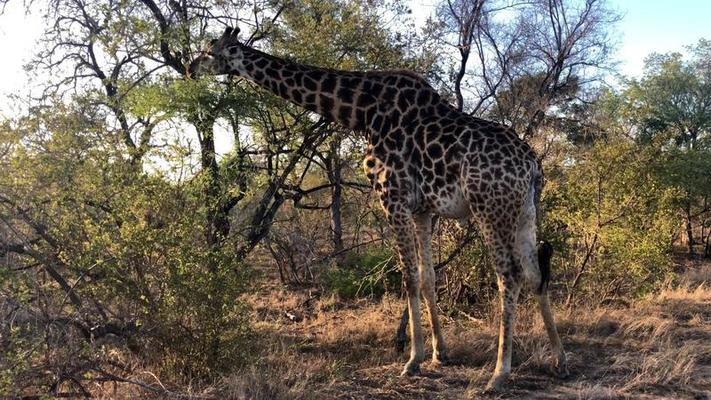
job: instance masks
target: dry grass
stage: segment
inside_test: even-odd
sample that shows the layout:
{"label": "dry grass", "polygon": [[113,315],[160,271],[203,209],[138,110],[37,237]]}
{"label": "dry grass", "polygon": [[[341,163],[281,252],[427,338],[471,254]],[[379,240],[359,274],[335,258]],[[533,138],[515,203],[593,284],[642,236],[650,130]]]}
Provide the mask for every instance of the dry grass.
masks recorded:
{"label": "dry grass", "polygon": [[701,284],[711,285],[711,263],[700,260],[679,259],[676,263],[683,267],[683,275],[681,280],[682,286],[697,286]]}
{"label": "dry grass", "polygon": [[256,331],[262,343],[259,359],[251,368],[224,380],[219,396],[234,399],[444,399],[469,397],[483,398],[600,399],[638,398],[655,399],[678,398],[709,399],[711,394],[711,289],[705,284],[687,285],[665,290],[628,308],[600,308],[558,313],[559,327],[569,358],[572,376],[566,380],[559,379],[551,372],[548,339],[535,307],[528,301],[519,308],[511,387],[507,392],[489,396],[480,393],[494,366],[497,331],[496,318],[481,321],[460,317],[444,318],[445,335],[452,364],[442,368],[435,368],[425,361],[422,376],[401,379],[397,376],[407,355],[395,353],[392,342],[403,302],[390,296],[378,302],[342,303],[332,298],[317,298],[306,293],[267,288],[247,299],[253,304]]}
{"label": "dry grass", "polygon": [[579,384],[575,389],[576,390],[575,397],[580,400],[610,400],[624,398],[625,396],[617,389],[613,387],[608,387],[597,384],[586,384]]}
{"label": "dry grass", "polygon": [[665,289],[661,291],[657,298],[658,301],[671,300],[676,300],[700,302],[704,302],[711,301],[711,279],[708,283],[703,283],[696,285],[683,285],[678,287]]}

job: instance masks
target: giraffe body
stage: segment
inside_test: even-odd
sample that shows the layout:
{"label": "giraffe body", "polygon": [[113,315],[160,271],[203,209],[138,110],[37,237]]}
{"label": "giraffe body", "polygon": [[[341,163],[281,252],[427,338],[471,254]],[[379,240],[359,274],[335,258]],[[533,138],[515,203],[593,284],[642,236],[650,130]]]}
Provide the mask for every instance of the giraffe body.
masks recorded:
{"label": "giraffe body", "polygon": [[438,364],[446,361],[446,351],[436,308],[435,276],[431,260],[432,216],[461,219],[474,218],[494,260],[501,300],[502,312],[496,368],[488,386],[492,389],[501,388],[510,373],[514,311],[520,289],[525,283],[535,291],[559,370],[565,371],[565,355],[558,336],[546,293],[546,273],[542,274],[539,260],[543,254],[543,265],[549,261],[550,251],[541,253],[536,242],[537,205],[542,185],[542,170],[534,151],[509,128],[462,113],[446,102],[424,79],[409,71],[362,72],[331,70],[292,63],[248,47],[237,40],[237,30],[228,30],[213,45],[208,54],[198,57],[188,69],[195,74],[230,74],[242,76],[292,102],[367,135],[368,145],[364,160],[364,169],[376,192],[396,239],[408,301],[411,344],[410,358],[403,371],[404,375],[417,373],[424,358],[420,296],[424,299],[432,329],[433,361]]}

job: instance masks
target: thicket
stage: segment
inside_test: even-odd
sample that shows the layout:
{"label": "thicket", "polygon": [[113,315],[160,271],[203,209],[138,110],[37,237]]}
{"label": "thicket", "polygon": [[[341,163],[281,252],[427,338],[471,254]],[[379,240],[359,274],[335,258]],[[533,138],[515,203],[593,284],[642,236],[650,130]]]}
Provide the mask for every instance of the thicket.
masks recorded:
{"label": "thicket", "polygon": [[[144,391],[171,395],[204,385],[250,362],[254,356],[247,308],[239,295],[254,291],[266,274],[291,287],[313,287],[341,298],[376,297],[401,289],[385,223],[360,168],[365,139],[286,103],[238,78],[187,80],[185,66],[209,38],[226,25],[242,27],[244,41],[272,53],[310,64],[346,69],[409,68],[419,72],[464,112],[512,125],[539,151],[546,171],[541,236],[555,246],[553,295],[572,307],[585,302],[628,301],[675,277],[673,251],[680,248],[695,257],[711,257],[711,79],[711,43],[703,40],[685,52],[650,56],[642,78],[622,81],[617,91],[602,89],[613,65],[609,38],[618,18],[603,1],[533,1],[502,10],[496,0],[443,2],[421,32],[415,29],[406,6],[400,2],[336,1],[201,3],[142,0],[114,3],[55,0],[44,4],[48,26],[29,70],[47,77],[40,98],[18,103],[23,111],[0,121],[0,396],[37,395],[87,395],[93,386],[120,381]],[[497,294],[493,273],[474,227],[441,220],[437,225],[433,246],[443,309],[477,313]]]}

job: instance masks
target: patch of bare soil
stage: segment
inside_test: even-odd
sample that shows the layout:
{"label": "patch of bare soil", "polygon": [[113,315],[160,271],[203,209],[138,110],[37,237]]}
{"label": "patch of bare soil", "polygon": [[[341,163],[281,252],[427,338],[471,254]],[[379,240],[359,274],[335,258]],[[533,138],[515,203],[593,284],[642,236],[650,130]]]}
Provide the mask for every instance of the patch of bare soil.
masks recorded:
{"label": "patch of bare soil", "polygon": [[519,307],[515,340],[514,366],[509,388],[503,392],[488,395],[481,392],[493,370],[496,355],[497,319],[444,318],[445,339],[449,348],[450,365],[437,368],[426,361],[420,376],[401,378],[399,373],[408,355],[394,351],[393,340],[403,302],[398,299],[386,298],[376,302],[342,303],[332,299],[272,288],[263,290],[247,299],[253,304],[255,329],[262,343],[259,360],[254,366],[227,379],[222,385],[221,396],[238,399],[520,399],[711,399],[711,288],[701,286],[669,290],[625,308],[594,308],[558,312],[559,330],[569,358],[571,377],[562,380],[552,373],[548,342],[542,322],[531,302],[524,301]]}

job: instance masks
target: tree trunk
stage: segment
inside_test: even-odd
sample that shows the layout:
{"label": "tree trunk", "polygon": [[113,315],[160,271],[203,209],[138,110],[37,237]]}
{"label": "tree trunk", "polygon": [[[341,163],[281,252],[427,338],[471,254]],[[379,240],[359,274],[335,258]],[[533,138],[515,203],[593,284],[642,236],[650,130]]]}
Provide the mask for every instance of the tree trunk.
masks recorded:
{"label": "tree trunk", "polygon": [[209,247],[217,246],[227,237],[230,227],[228,216],[222,206],[222,195],[220,185],[220,171],[216,158],[214,136],[214,119],[209,118],[199,119],[193,123],[197,130],[201,149],[201,162],[202,172],[205,176],[205,180],[203,189],[204,203],[206,210],[206,217],[204,229],[206,242]]}
{"label": "tree trunk", "polygon": [[591,243],[587,250],[583,260],[580,266],[571,286],[570,287],[567,298],[565,302],[566,307],[570,306],[572,302],[575,292],[580,283],[587,266],[596,248],[596,246],[599,236],[596,232]]}
{"label": "tree trunk", "polygon": [[709,208],[709,198],[705,195],[703,205],[703,211],[702,213],[703,217],[700,217],[702,230],[701,233],[701,240],[704,248],[703,253],[703,258],[711,258],[711,245],[709,242],[711,238],[711,229],[709,229],[707,233],[706,228],[709,224],[708,215],[710,209]]}
{"label": "tree trunk", "polygon": [[305,136],[301,144],[278,174],[272,177],[270,182],[250,219],[251,221],[245,234],[246,243],[238,248],[235,255],[240,258],[245,258],[268,233],[275,215],[286,199],[279,190],[302,158],[305,149],[318,147],[326,137],[325,132],[321,128],[325,125],[324,120],[320,120],[313,125]]}
{"label": "tree trunk", "polygon": [[689,256],[693,257],[695,255],[694,246],[693,228],[692,224],[691,205],[689,201],[686,206],[685,210],[686,216],[686,230],[688,246]]}
{"label": "tree trunk", "polygon": [[[220,174],[219,166],[216,159],[214,136],[214,125],[215,119],[210,117],[204,118],[197,117],[193,124],[197,130],[201,152],[201,166],[204,179],[202,190],[205,213],[204,232],[207,251],[211,254],[216,254],[221,244],[228,234],[230,227],[227,215],[223,210],[221,199]],[[221,288],[217,261],[209,258],[204,266],[212,277],[210,285],[211,300],[208,308],[215,318],[219,317],[220,313],[222,297],[220,293]],[[209,360],[218,360],[221,348],[221,341],[218,332],[211,332],[209,349],[210,355]]]}
{"label": "tree trunk", "polygon": [[341,211],[342,197],[341,172],[342,166],[340,155],[340,139],[334,137],[330,145],[329,164],[329,169],[328,173],[330,183],[333,184],[331,191],[332,196],[330,210],[331,237],[334,245],[334,253],[339,254],[337,260],[341,263],[343,256],[342,219]]}

